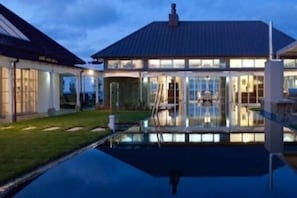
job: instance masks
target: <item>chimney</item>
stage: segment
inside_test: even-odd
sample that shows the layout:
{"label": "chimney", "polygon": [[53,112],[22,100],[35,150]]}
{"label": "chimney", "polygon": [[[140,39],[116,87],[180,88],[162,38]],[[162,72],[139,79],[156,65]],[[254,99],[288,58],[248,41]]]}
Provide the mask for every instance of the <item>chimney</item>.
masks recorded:
{"label": "chimney", "polygon": [[178,26],[178,24],[179,18],[177,13],[176,12],[176,5],[177,4],[173,3],[171,5],[171,13],[169,15],[169,26]]}

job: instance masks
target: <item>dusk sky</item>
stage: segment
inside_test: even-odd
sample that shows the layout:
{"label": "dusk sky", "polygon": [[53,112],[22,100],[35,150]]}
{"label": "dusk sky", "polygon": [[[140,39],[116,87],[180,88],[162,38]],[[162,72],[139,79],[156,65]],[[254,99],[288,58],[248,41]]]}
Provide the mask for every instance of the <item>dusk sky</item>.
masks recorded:
{"label": "dusk sky", "polygon": [[180,20],[194,21],[205,20],[261,20],[267,23],[271,20],[275,27],[297,39],[297,0],[203,0],[177,0],[173,1],[165,0],[28,0],[24,1],[16,0],[1,0],[2,4],[74,53],[85,61],[91,61],[91,55],[135,31],[153,21],[167,21],[171,3],[175,3]]}

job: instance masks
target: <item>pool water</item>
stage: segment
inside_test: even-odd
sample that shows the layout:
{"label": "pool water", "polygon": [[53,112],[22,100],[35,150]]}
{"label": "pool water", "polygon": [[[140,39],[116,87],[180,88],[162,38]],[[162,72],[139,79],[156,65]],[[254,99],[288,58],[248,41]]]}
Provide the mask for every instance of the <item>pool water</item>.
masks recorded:
{"label": "pool water", "polygon": [[120,145],[112,147],[106,144],[76,156],[49,170],[29,184],[14,196],[17,197],[136,197],[147,198],[156,197],[297,197],[297,173],[276,157],[272,159],[273,171],[269,173],[269,153],[265,150],[263,145],[212,145],[192,146],[186,145],[142,146]]}
{"label": "pool water", "polygon": [[157,121],[153,118],[142,122],[139,126],[133,126],[124,132],[120,133],[100,146],[80,154],[52,168],[15,193],[14,197],[127,197],[131,198],[138,197],[142,198],[163,197],[254,197],[297,197],[297,171],[286,163],[281,153],[290,151],[297,154],[297,137],[296,132],[284,127],[280,123],[272,122],[245,108],[234,108],[236,111],[228,117],[218,114],[216,108],[204,110],[200,105],[188,114],[180,110],[172,112],[168,111],[160,112]]}

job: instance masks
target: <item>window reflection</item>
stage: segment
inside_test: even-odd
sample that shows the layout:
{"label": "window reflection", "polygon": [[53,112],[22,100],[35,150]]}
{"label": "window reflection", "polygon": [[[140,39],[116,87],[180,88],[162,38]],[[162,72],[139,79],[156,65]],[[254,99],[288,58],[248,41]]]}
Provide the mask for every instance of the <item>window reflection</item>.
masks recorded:
{"label": "window reflection", "polygon": [[284,67],[289,67],[287,68],[296,67],[297,65],[297,59],[284,59]]}
{"label": "window reflection", "polygon": [[224,68],[226,67],[226,63],[225,59],[189,59],[189,68]]}
{"label": "window reflection", "polygon": [[265,66],[266,59],[254,59],[248,58],[246,59],[230,59],[230,68],[264,68]]}
{"label": "window reflection", "polygon": [[143,68],[143,65],[142,60],[108,60],[108,64],[107,65],[108,69],[139,69]]}
{"label": "window reflection", "polygon": [[165,68],[163,69],[178,68],[184,68],[185,66],[185,60],[183,59],[149,59],[148,63],[149,67],[149,68],[160,69]]}

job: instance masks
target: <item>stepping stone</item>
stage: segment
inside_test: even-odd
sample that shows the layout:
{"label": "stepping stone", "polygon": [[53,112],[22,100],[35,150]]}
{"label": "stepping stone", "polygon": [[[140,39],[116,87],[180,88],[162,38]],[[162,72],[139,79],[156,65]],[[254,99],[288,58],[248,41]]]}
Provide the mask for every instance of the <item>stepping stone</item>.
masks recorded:
{"label": "stepping stone", "polygon": [[53,131],[61,128],[59,127],[51,127],[43,129],[43,131]]}
{"label": "stepping stone", "polygon": [[5,127],[1,127],[0,130],[4,130],[14,128],[13,126],[3,126]]}
{"label": "stepping stone", "polygon": [[22,129],[25,130],[32,130],[38,128],[35,126],[29,126],[25,128]]}
{"label": "stepping stone", "polygon": [[66,131],[71,132],[77,131],[83,129],[83,127],[72,127],[74,128],[70,128]]}
{"label": "stepping stone", "polygon": [[106,131],[106,129],[105,128],[97,127],[99,128],[95,128],[91,130],[91,132],[95,132]]}

